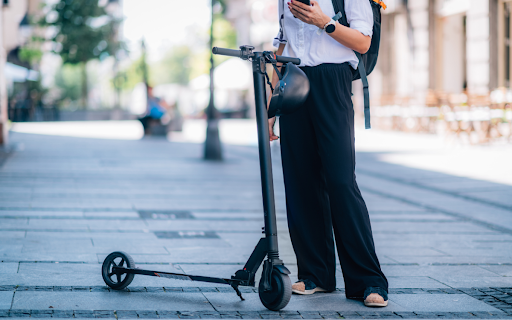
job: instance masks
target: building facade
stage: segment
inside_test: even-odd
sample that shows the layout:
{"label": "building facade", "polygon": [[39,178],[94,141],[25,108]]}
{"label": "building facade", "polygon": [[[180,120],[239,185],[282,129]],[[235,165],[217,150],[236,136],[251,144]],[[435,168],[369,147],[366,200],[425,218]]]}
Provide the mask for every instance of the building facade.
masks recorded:
{"label": "building facade", "polygon": [[17,52],[16,49],[23,45],[31,35],[31,29],[28,20],[28,16],[38,13],[40,0],[2,0],[0,7],[0,145],[6,145],[8,142],[8,118],[7,95],[6,80],[4,74],[5,65],[9,57],[14,57],[13,52]]}
{"label": "building facade", "polygon": [[[460,117],[460,110],[466,108],[466,119],[483,122],[485,118],[491,122],[510,121],[512,116],[507,109],[512,96],[510,93],[512,68],[512,51],[510,47],[512,0],[387,0],[388,8],[383,11],[381,45],[379,60],[375,71],[370,77],[370,81],[373,105],[376,106],[376,116],[384,118],[403,117],[404,109],[409,109],[406,114],[412,114],[416,112],[419,117],[447,119],[445,113],[452,112],[449,118]],[[488,107],[488,116],[475,117],[473,109]],[[425,109],[427,107],[438,107],[437,111]],[[491,109],[501,109],[502,112],[492,112]],[[411,128],[414,121],[409,121]],[[388,121],[387,125],[393,125]]]}

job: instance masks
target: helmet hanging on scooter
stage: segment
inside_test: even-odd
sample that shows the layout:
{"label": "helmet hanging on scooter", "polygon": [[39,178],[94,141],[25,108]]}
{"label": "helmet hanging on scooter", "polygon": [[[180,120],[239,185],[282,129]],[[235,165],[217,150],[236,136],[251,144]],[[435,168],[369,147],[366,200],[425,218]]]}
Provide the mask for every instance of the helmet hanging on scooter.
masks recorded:
{"label": "helmet hanging on scooter", "polygon": [[273,91],[268,111],[268,118],[289,114],[298,110],[304,103],[310,91],[310,83],[305,73],[291,62],[289,62],[281,68],[282,73],[275,70],[279,78],[279,81],[276,87]]}

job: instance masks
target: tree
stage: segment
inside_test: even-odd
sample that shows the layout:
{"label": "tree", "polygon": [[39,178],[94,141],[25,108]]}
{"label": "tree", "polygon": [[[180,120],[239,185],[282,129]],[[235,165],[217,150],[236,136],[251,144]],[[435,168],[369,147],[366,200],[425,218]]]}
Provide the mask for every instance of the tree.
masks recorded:
{"label": "tree", "polygon": [[164,56],[162,60],[156,63],[151,66],[151,82],[155,84],[170,83],[176,83],[184,85],[188,84],[191,71],[191,67],[189,61],[192,55],[191,49],[187,46],[180,46],[172,49]]}
{"label": "tree", "polygon": [[103,59],[110,55],[114,54],[125,46],[115,39],[116,33],[116,27],[119,21],[113,17],[109,16],[104,8],[98,4],[98,0],[60,0],[56,4],[52,5],[51,9],[46,16],[43,25],[50,27],[54,27],[56,31],[54,35],[50,40],[54,42],[53,51],[61,56],[64,64],[80,65],[81,69],[81,95],[83,108],[87,107],[87,97],[88,91],[86,65],[88,61],[95,59]]}

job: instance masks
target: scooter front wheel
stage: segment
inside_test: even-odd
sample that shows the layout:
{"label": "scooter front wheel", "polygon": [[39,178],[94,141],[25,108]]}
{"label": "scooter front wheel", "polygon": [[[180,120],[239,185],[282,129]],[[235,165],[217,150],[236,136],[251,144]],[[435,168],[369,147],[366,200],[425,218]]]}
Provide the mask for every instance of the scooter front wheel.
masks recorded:
{"label": "scooter front wheel", "polygon": [[270,310],[274,311],[278,311],[284,308],[289,302],[291,297],[292,291],[291,286],[291,282],[288,275],[283,274],[276,269],[273,269],[271,276],[271,283],[272,289],[268,291],[264,291],[262,280],[260,280],[259,285],[259,296],[261,301],[264,306]]}
{"label": "scooter front wheel", "polygon": [[103,279],[108,286],[113,289],[117,290],[121,290],[125,288],[132,282],[134,278],[134,274],[118,273],[114,273],[113,268],[114,266],[118,267],[135,268],[135,263],[131,256],[121,251],[117,251],[110,254],[106,257],[103,263],[102,268],[102,275]]}

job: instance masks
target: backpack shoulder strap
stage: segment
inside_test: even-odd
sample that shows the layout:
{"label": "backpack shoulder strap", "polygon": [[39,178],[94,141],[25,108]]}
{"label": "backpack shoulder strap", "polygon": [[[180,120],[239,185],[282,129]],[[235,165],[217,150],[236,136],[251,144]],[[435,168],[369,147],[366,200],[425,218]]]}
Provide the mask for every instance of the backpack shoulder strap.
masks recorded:
{"label": "backpack shoulder strap", "polygon": [[359,61],[358,68],[361,80],[363,84],[364,104],[365,129],[369,129],[371,128],[370,119],[370,107],[369,88],[368,84],[367,75],[364,63],[362,59],[362,55],[358,52],[354,51]]}
{"label": "backpack shoulder strap", "polygon": [[332,2],[335,13],[336,14],[339,12],[341,12],[341,18],[337,21],[341,24],[345,26],[349,27],[349,25],[346,16],[344,2],[346,1],[342,0],[332,0]]}
{"label": "backpack shoulder strap", "polygon": [[[365,129],[371,129],[370,118],[370,106],[369,89],[366,70],[365,67],[364,62],[360,53],[354,51],[359,61],[357,70],[359,73],[361,80],[363,84],[364,104]],[[333,5],[335,13],[341,12],[341,18],[339,19],[339,23],[347,27],[350,27],[346,15],[345,8],[344,3],[345,5],[345,0],[332,0]]]}

